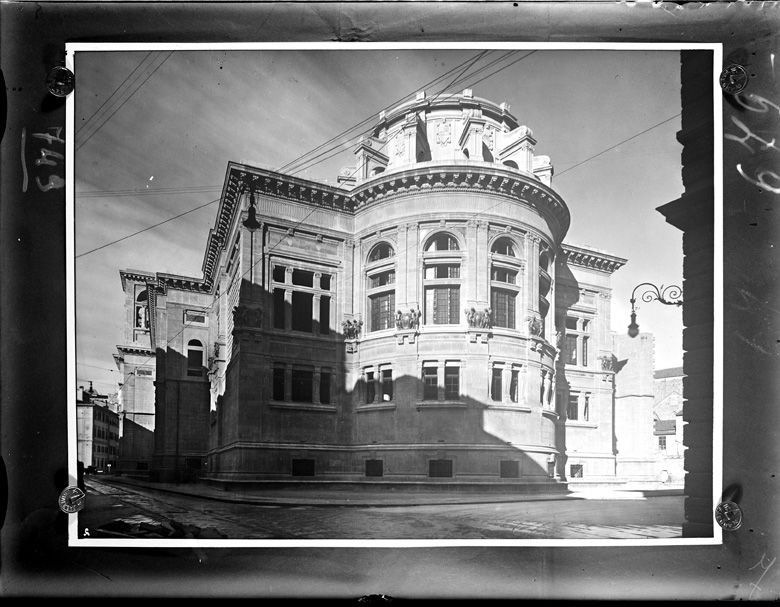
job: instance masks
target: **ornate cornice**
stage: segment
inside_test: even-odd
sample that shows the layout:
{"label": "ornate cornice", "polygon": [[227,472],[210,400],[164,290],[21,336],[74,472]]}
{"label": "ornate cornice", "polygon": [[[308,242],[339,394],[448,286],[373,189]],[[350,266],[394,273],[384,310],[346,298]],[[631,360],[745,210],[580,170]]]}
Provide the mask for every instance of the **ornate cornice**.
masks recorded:
{"label": "ornate cornice", "polygon": [[146,356],[154,356],[155,352],[152,349],[135,346],[127,345],[116,345],[117,349],[120,353],[125,354],[132,354]]}
{"label": "ornate cornice", "polygon": [[570,224],[569,210],[556,192],[532,177],[499,165],[470,163],[461,165],[427,165],[396,172],[384,173],[350,191],[356,212],[384,200],[431,191],[480,192],[506,197],[531,206],[548,219],[561,237],[567,232]]}
{"label": "ornate cornice", "polygon": [[155,275],[150,273],[143,272],[135,270],[128,269],[126,270],[120,270],[120,275],[123,291],[125,291],[127,281],[142,283],[147,283],[155,279]]}
{"label": "ornate cornice", "polygon": [[220,252],[226,250],[227,240],[235,220],[236,213],[241,212],[241,194],[252,189],[256,198],[267,197],[318,207],[330,212],[351,215],[384,200],[431,191],[480,192],[508,198],[536,209],[547,220],[558,237],[563,238],[570,224],[569,210],[556,192],[533,177],[501,165],[469,163],[444,165],[427,163],[423,166],[381,174],[350,191],[295,177],[231,162],[228,166],[226,178],[214,228],[210,230],[202,268],[204,278],[199,280],[182,277],[166,277],[162,287],[172,286],[179,289],[207,292],[215,285]]}
{"label": "ornate cornice", "polygon": [[564,260],[570,265],[591,269],[610,274],[616,271],[626,263],[627,259],[618,257],[601,251],[578,246],[563,244],[560,249]]}

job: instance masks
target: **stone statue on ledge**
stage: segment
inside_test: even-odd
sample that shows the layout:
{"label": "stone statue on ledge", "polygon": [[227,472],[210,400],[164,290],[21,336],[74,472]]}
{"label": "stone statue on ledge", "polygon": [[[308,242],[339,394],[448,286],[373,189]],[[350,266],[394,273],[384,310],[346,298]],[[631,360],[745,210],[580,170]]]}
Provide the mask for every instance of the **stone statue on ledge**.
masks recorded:
{"label": "stone statue on ledge", "polygon": [[361,329],[364,322],[357,320],[351,321],[347,320],[342,323],[343,334],[346,339],[350,340],[354,340],[360,338]]}
{"label": "stone statue on ledge", "polygon": [[412,307],[407,313],[403,313],[399,309],[396,314],[396,328],[399,330],[417,330],[419,327],[419,320],[421,315],[421,311],[415,311]]}
{"label": "stone statue on ledge", "polygon": [[471,328],[477,328],[492,329],[492,323],[491,308],[486,308],[482,311],[478,311],[473,307],[464,311],[466,315],[468,326]]}
{"label": "stone statue on ledge", "polygon": [[535,317],[528,320],[528,329],[529,333],[533,336],[541,336],[542,330],[542,321],[537,317]]}

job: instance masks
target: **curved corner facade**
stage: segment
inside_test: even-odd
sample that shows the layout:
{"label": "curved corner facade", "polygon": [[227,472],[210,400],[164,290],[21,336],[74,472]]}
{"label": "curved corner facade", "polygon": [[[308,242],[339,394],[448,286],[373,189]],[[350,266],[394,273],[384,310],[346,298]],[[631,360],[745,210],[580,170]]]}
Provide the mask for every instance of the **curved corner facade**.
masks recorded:
{"label": "curved corner facade", "polygon": [[[217,219],[206,244],[202,280],[157,274],[149,283],[151,346],[157,353],[154,471],[159,478],[178,478],[185,472],[218,482],[251,482],[288,479],[376,482],[555,483],[571,476],[613,480],[621,474],[616,445],[614,365],[610,327],[610,275],[627,261],[591,248],[564,245],[570,219],[566,204],[551,187],[553,170],[548,157],[534,155],[533,131],[517,122],[507,107],[477,98],[468,92],[430,99],[424,95],[380,116],[374,130],[354,148],[355,164],[341,171],[337,188],[245,165],[229,164]],[[642,472],[642,450],[632,453],[635,476]]]}

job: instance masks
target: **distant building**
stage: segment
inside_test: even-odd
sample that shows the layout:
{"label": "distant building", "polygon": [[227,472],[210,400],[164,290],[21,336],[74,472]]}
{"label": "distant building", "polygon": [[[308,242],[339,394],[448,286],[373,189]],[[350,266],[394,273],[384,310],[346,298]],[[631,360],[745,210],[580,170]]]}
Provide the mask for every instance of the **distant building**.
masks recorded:
{"label": "distant building", "polygon": [[119,434],[119,419],[117,413],[110,408],[106,395],[99,395],[93,388],[91,381],[89,390],[79,387],[77,395],[77,445],[78,461],[82,462],[85,468],[91,468],[102,471],[115,471],[118,458]]}
{"label": "distant building", "polygon": [[120,438],[120,453],[118,471],[124,474],[147,474],[151,467],[152,455],[154,445],[156,353],[151,346],[147,281],[153,281],[155,277],[130,270],[120,273],[125,299],[126,316],[124,320],[125,334],[124,344],[117,345],[117,352],[113,357],[122,378],[119,388]]}
{"label": "distant building", "polygon": [[[536,483],[615,481],[652,478],[652,343],[649,368],[640,347],[621,344],[616,354],[611,331],[611,277],[627,260],[596,249],[563,243],[571,219],[567,206],[551,186],[553,170],[549,157],[535,155],[533,131],[519,124],[506,105],[479,99],[469,89],[460,94],[418,98],[380,115],[373,131],[355,146],[355,165],[341,172],[339,188],[241,164],[229,163],[215,226],[207,238],[201,278],[129,270],[121,273],[126,296],[127,343],[120,350],[125,378],[124,403],[130,408],[128,383],[135,385],[134,411],[148,411],[137,372],[156,358],[153,477],[167,480],[208,479],[214,483],[302,478],[321,480]],[[629,382],[641,382],[650,402],[628,398],[638,392]],[[615,389],[622,389],[627,399],[617,403]]]}
{"label": "distant building", "polygon": [[683,482],[685,473],[684,467],[683,424],[683,380],[685,376],[682,367],[656,370],[654,377],[654,432],[656,456],[656,472],[658,477],[665,482],[679,484]]}

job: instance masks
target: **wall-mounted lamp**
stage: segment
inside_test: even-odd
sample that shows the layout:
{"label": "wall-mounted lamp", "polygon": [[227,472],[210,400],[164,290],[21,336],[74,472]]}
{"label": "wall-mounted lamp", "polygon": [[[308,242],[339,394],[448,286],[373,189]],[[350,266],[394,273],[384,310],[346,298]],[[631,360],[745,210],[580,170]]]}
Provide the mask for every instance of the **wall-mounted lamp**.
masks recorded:
{"label": "wall-mounted lamp", "polygon": [[651,283],[641,283],[634,288],[630,301],[632,307],[631,314],[631,322],[628,327],[628,335],[632,338],[636,337],[639,333],[639,327],[636,321],[635,303],[636,301],[635,294],[640,287],[648,287],[641,297],[644,302],[658,301],[665,305],[683,306],[681,288],[675,285],[671,285],[667,287],[662,286],[658,287]]}
{"label": "wall-mounted lamp", "polygon": [[248,229],[253,232],[259,228],[261,224],[257,220],[256,215],[255,202],[254,191],[250,189],[249,204],[248,215],[247,219],[243,223],[244,227]]}

